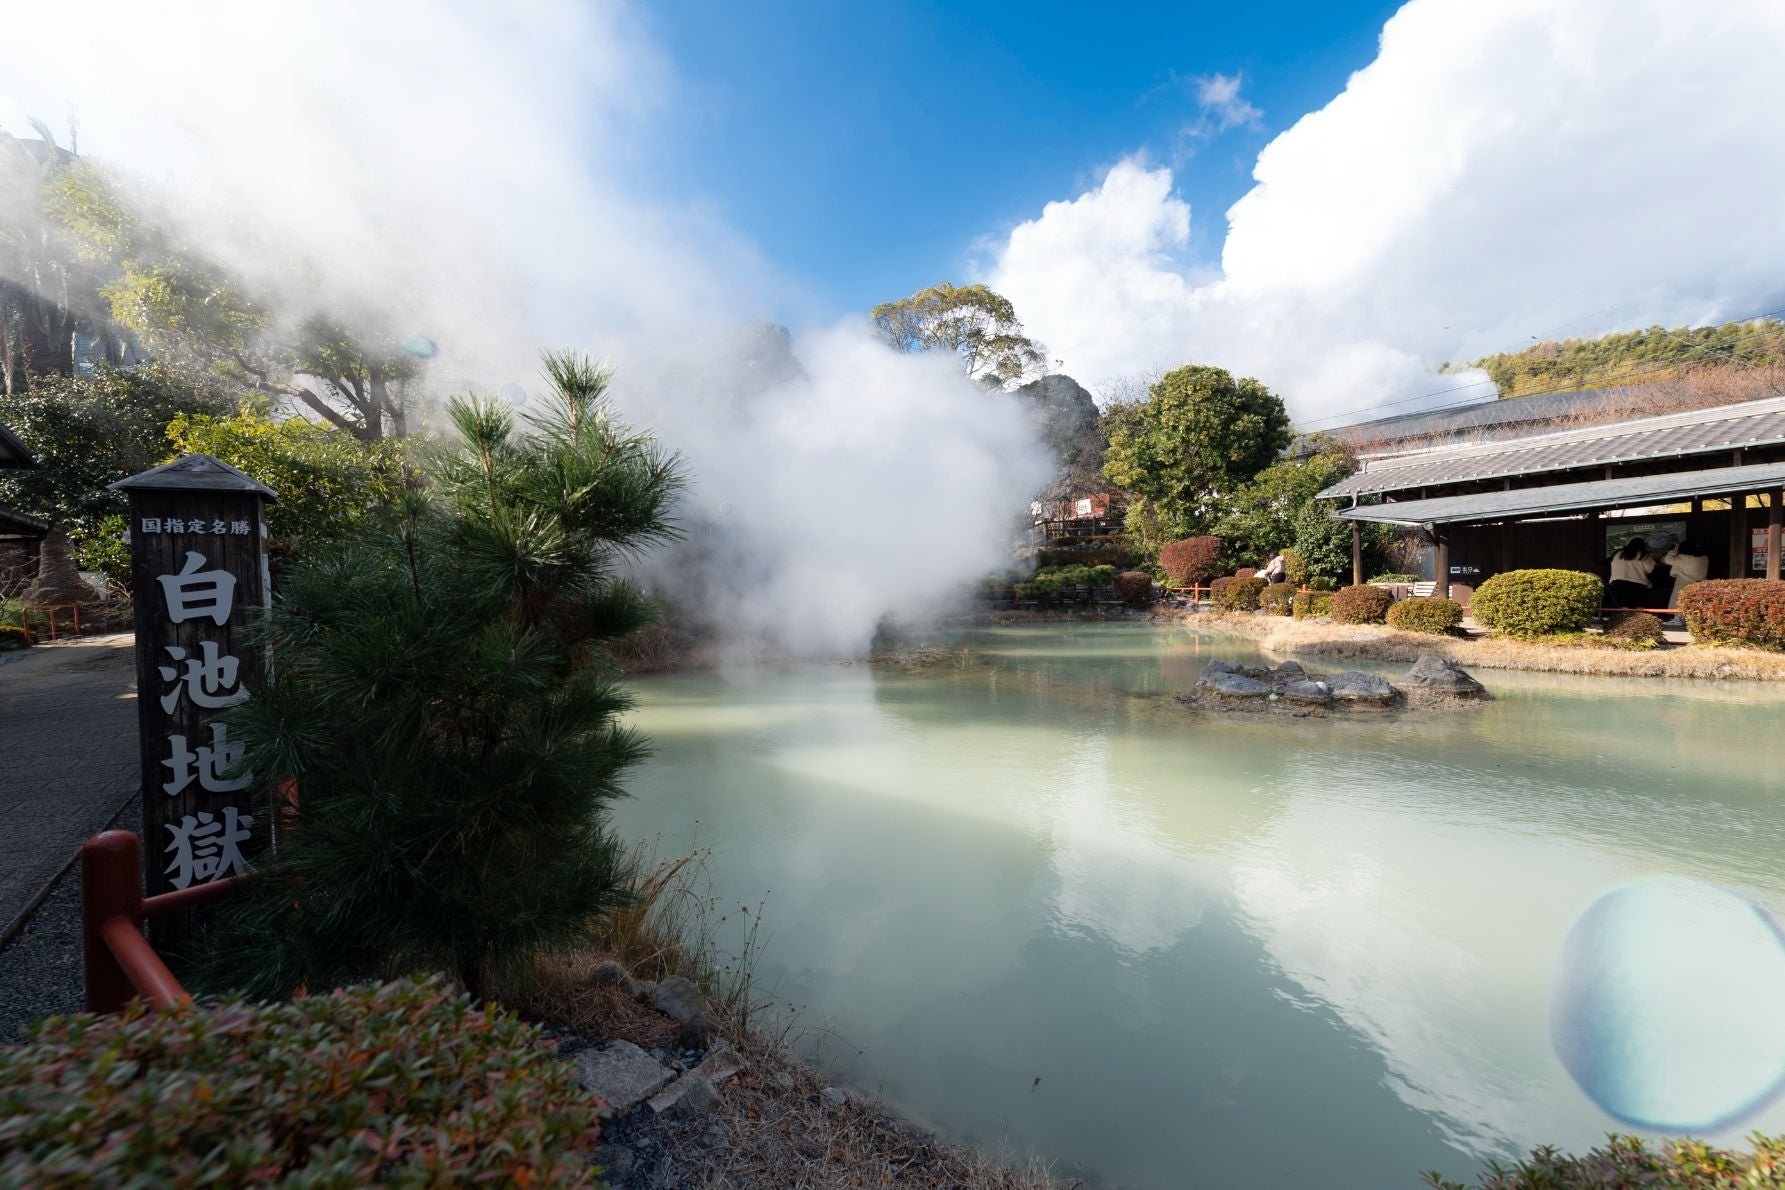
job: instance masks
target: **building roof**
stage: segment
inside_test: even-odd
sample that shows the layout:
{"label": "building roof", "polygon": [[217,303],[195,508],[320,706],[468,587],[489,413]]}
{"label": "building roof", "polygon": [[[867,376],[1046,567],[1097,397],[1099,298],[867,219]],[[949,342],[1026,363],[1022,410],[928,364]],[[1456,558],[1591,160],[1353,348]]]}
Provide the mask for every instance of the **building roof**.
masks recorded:
{"label": "building roof", "polygon": [[1535,515],[1639,507],[1667,503],[1699,496],[1749,493],[1785,484],[1785,461],[1740,467],[1722,467],[1695,471],[1559,484],[1465,495],[1375,504],[1342,509],[1335,514],[1340,519],[1411,525],[1428,525],[1527,518]]}
{"label": "building roof", "polygon": [[1325,498],[1499,478],[1785,443],[1785,397],[1644,418],[1594,427],[1533,435],[1493,443],[1449,446],[1366,460],[1362,470],[1319,494]]}
{"label": "building roof", "polygon": [[1596,389],[1508,398],[1490,397],[1456,407],[1406,413],[1339,426],[1301,436],[1289,451],[1292,455],[1310,453],[1317,439],[1341,438],[1372,444],[1387,444],[1485,431],[1505,430],[1555,420],[1628,393],[1630,389]]}
{"label": "building roof", "polygon": [[0,424],[0,469],[35,467],[36,463],[29,451],[21,440],[4,426]]}
{"label": "building roof", "polygon": [[48,522],[4,506],[0,506],[0,533],[11,534],[21,532],[39,534],[47,533],[49,526]]}
{"label": "building roof", "polygon": [[108,485],[109,490],[123,491],[142,490],[232,491],[257,493],[272,501],[277,498],[273,491],[236,468],[209,455],[193,454],[183,456],[170,462]]}

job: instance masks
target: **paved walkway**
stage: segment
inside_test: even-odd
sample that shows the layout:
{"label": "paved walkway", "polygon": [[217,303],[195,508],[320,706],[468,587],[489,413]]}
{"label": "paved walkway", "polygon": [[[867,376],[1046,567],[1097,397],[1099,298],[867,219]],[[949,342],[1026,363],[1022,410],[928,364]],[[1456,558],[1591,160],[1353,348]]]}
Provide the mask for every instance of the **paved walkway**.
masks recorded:
{"label": "paved walkway", "polygon": [[133,796],[139,780],[132,635],[114,634],[54,643],[5,656],[0,666],[0,941],[8,937],[88,836],[104,827]]}

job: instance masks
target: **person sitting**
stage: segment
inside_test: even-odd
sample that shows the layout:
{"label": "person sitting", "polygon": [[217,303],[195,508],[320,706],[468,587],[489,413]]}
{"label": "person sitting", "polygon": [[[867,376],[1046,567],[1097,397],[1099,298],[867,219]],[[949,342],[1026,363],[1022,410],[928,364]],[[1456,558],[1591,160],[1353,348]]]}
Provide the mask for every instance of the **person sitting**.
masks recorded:
{"label": "person sitting", "polygon": [[1257,577],[1262,577],[1270,584],[1286,582],[1286,561],[1283,555],[1283,551],[1279,548],[1264,566],[1256,572]]}
{"label": "person sitting", "polygon": [[1663,557],[1662,562],[1670,568],[1673,578],[1672,589],[1666,604],[1668,609],[1678,609],[1682,592],[1693,583],[1705,580],[1708,576],[1709,560],[1707,551],[1701,546],[1691,541],[1684,541],[1675,546]]}
{"label": "person sitting", "polygon": [[1640,537],[1633,537],[1612,557],[1610,565],[1610,580],[1606,601],[1608,606],[1619,608],[1640,608],[1652,605],[1651,575],[1656,566],[1656,559],[1649,554],[1646,541]]}

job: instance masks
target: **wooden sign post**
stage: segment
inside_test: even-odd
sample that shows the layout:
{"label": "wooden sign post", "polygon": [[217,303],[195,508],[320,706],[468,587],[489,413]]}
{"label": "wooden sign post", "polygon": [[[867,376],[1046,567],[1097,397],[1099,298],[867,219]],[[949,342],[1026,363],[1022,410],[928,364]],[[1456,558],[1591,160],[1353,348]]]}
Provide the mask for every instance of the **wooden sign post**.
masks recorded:
{"label": "wooden sign post", "polygon": [[[241,770],[242,748],[214,716],[247,698],[247,687],[264,675],[262,651],[245,643],[244,630],[270,601],[264,506],[275,493],[235,468],[207,455],[190,455],[110,485],[129,496],[129,532],[132,548],[146,892],[152,895],[247,872],[253,856],[267,845],[274,819],[269,810],[249,803],[252,774]],[[151,919],[151,939],[159,950],[177,952],[195,931],[197,910],[181,910]]]}

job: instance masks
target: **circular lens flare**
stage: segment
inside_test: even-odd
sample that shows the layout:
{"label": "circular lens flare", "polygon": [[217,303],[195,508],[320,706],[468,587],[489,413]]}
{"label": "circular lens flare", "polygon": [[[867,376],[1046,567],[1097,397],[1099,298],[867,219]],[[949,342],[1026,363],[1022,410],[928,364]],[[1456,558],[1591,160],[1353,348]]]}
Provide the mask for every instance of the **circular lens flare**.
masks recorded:
{"label": "circular lens flare", "polygon": [[1712,1131],[1726,1128],[1776,1097],[1785,1078],[1785,1016],[1778,1004],[1785,981],[1785,937],[1763,909],[1735,893],[1701,881],[1671,876],[1648,879],[1602,894],[1578,919],[1565,939],[1552,1002],[1552,1041],[1557,1055],[1581,1089],[1605,1111],[1624,1122],[1666,1131]]}
{"label": "circular lens flare", "polygon": [[404,339],[399,345],[403,351],[422,359],[429,359],[437,355],[438,349],[434,341],[426,336],[415,335]]}
{"label": "circular lens flare", "polygon": [[526,405],[528,401],[528,394],[525,388],[518,384],[512,382],[503,384],[499,390],[499,395],[510,405],[517,408]]}

